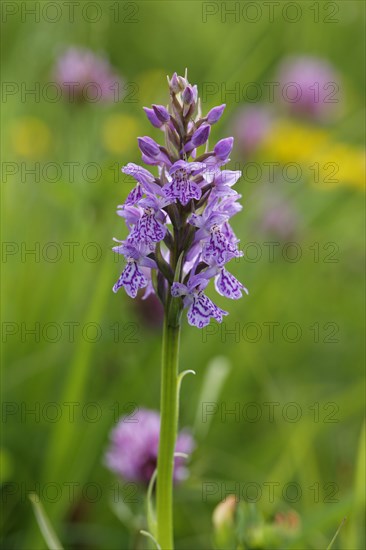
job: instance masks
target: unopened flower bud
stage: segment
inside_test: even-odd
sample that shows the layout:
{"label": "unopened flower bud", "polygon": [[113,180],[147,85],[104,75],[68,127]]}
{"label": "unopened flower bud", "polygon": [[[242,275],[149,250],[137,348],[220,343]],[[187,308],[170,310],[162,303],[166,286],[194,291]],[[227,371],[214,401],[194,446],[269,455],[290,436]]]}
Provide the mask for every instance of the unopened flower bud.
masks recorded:
{"label": "unopened flower bud", "polygon": [[182,94],[182,99],[184,104],[189,105],[191,105],[194,100],[194,93],[192,88],[189,84],[184,90]]}
{"label": "unopened flower bud", "polygon": [[300,518],[296,511],[292,510],[287,511],[289,512],[282,513],[280,512],[276,514],[274,519],[274,523],[285,531],[289,532],[289,533],[298,531],[300,527]]}
{"label": "unopened flower bud", "polygon": [[138,144],[140,149],[142,153],[149,157],[155,157],[159,155],[160,151],[159,147],[155,141],[151,138],[147,136],[140,138],[138,138]]}
{"label": "unopened flower bud", "polygon": [[187,80],[183,77],[182,76],[178,76],[178,80],[180,89],[180,91],[183,91],[184,89],[188,84]]}
{"label": "unopened flower bud", "polygon": [[210,134],[210,132],[211,128],[209,124],[203,124],[195,131],[192,137],[191,141],[195,148],[200,146],[206,143]]}
{"label": "unopened flower bud", "polygon": [[145,107],[143,108],[147,117],[150,122],[154,127],[159,128],[162,126],[162,122],[158,119],[153,109],[152,109]]}
{"label": "unopened flower bud", "polygon": [[229,495],[225,500],[221,502],[215,507],[212,518],[214,532],[215,548],[232,548],[236,547],[235,526],[235,519],[237,504],[237,499],[235,495]]}
{"label": "unopened flower bud", "polygon": [[213,124],[217,122],[221,117],[226,106],[226,104],[222,104],[221,106],[214,107],[214,108],[210,110],[207,116],[207,121],[209,124]]}
{"label": "unopened flower bud", "polygon": [[225,500],[221,502],[215,507],[212,518],[213,523],[215,530],[224,527],[232,527],[234,523],[235,512],[237,505],[237,499],[235,495],[229,495]]}
{"label": "unopened flower bud", "polygon": [[226,160],[231,151],[232,150],[234,141],[232,137],[228,137],[230,138],[225,138],[219,141],[216,145],[214,149],[215,156],[219,158],[221,160]]}
{"label": "unopened flower bud", "polygon": [[156,105],[154,104],[152,105],[154,113],[161,123],[165,123],[169,121],[170,119],[170,115],[168,111],[165,107],[161,105]]}
{"label": "unopened flower bud", "polygon": [[173,93],[179,93],[181,90],[179,81],[177,73],[175,72],[169,82],[170,91]]}

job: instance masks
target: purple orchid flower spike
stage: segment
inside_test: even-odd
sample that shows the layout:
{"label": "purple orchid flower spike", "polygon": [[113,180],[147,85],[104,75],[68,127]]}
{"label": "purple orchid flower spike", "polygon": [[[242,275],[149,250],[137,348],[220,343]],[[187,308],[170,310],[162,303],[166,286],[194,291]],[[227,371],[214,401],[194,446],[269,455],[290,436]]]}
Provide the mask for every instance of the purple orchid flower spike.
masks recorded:
{"label": "purple orchid flower spike", "polygon": [[[180,76],[175,73],[169,81],[170,101],[168,106],[153,104],[151,108],[144,108],[149,121],[165,134],[164,147],[148,136],[138,138],[138,145],[142,154],[142,160],[151,167],[151,171],[131,162],[122,168],[122,172],[135,179],[136,184],[127,197],[125,203],[118,208],[118,214],[125,219],[129,232],[125,241],[116,249],[127,259],[127,264],[114,288],[116,292],[122,285],[130,296],[136,296],[138,289],[143,288],[153,289],[165,306],[169,308],[174,303],[179,315],[183,308],[188,308],[188,323],[198,327],[204,326],[212,319],[220,322],[226,313],[215,305],[203,292],[210,280],[214,281],[216,291],[222,296],[232,299],[239,299],[247,289],[227,270],[226,265],[230,260],[241,256],[239,242],[230,226],[230,219],[242,208],[238,201],[242,197],[233,188],[241,176],[241,172],[221,168],[228,162],[233,146],[233,138],[229,137],[220,140],[209,149],[207,145],[212,125],[218,122],[224,112],[225,104],[212,108],[206,116],[201,115],[197,87],[189,83],[187,76]],[[206,144],[206,152],[196,159],[198,148]]]}

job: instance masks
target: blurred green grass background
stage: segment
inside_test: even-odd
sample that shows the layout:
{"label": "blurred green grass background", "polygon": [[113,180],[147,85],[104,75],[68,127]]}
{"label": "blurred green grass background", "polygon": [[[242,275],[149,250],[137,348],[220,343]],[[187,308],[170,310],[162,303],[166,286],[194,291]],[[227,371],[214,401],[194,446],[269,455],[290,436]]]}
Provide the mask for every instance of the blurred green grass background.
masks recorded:
{"label": "blurred green grass background", "polygon": [[[3,177],[3,241],[19,248],[19,252],[3,256],[2,324],[18,331],[13,335],[3,333],[3,422],[2,426],[3,548],[44,548],[26,493],[34,490],[41,494],[47,484],[58,484],[63,493],[53,499],[52,486],[42,502],[66,548],[143,548],[148,544],[127,528],[112,509],[114,478],[103,465],[103,455],[115,417],[128,411],[132,404],[157,409],[159,400],[160,326],[146,321],[145,314],[121,292],[116,296],[110,291],[121,269],[110,251],[112,237],[122,238],[124,229],[115,211],[131,187],[116,174],[123,163],[139,161],[136,136],[149,134],[158,139],[159,131],[150,129],[141,106],[166,102],[166,75],[188,68],[191,83],[225,83],[229,91],[237,83],[271,81],[278,62],[288,54],[306,54],[328,58],[342,75],[345,109],[337,123],[327,130],[334,139],[354,147],[362,147],[364,67],[363,35],[364,7],[362,2],[331,2],[338,8],[337,23],[324,22],[320,5],[320,21],[316,23],[308,2],[298,2],[303,11],[298,23],[290,23],[279,13],[272,23],[264,13],[257,22],[221,20],[219,14],[202,21],[202,2],[133,1],[137,22],[114,21],[112,7],[120,2],[97,2],[103,14],[99,22],[90,23],[77,12],[73,24],[64,15],[58,23],[34,22],[30,15],[22,21],[20,11],[3,23],[2,82],[31,85],[48,83],[56,58],[68,45],[81,45],[106,54],[125,82],[136,83],[136,101],[79,106],[11,95],[3,105],[2,160],[16,167],[15,175]],[[239,181],[237,189],[243,196],[244,209],[234,220],[234,230],[243,243],[258,243],[263,253],[259,261],[239,260],[232,271],[249,287],[250,295],[237,302],[215,301],[230,312],[225,325],[228,330],[254,323],[262,332],[257,341],[250,331],[238,339],[221,329],[202,332],[184,325],[180,366],[197,370],[197,376],[184,380],[181,403],[181,426],[192,426],[203,405],[199,396],[209,362],[217,356],[226,356],[232,366],[218,399],[219,407],[204,438],[196,434],[198,447],[190,463],[191,478],[176,490],[176,548],[211,548],[211,513],[221,498],[221,489],[205,502],[203,484],[213,482],[235,491],[235,484],[277,482],[280,488],[295,480],[303,490],[296,503],[285,502],[279,489],[274,502],[269,503],[265,489],[258,505],[268,516],[291,506],[300,515],[304,535],[295,548],[326,548],[344,515],[348,518],[333,548],[364,549],[362,511],[364,503],[361,458],[363,396],[363,193],[343,181],[327,191],[304,178],[292,184],[277,178],[275,183]],[[298,262],[289,262],[280,253],[287,242],[262,230],[265,197],[279,197],[295,211],[299,220],[294,240],[301,246],[302,256]],[[22,169],[53,162],[63,166],[62,177],[52,183],[49,177],[22,176]],[[264,414],[257,422],[219,413],[254,401]],[[59,341],[52,342],[52,328],[46,337],[22,336],[22,330],[55,322],[63,329]],[[214,129],[214,139],[227,136],[238,105],[227,97],[226,117]],[[101,177],[94,183],[81,178],[80,168],[93,161],[103,167]],[[286,323],[297,323],[303,332],[298,342],[291,343],[281,334]],[[50,262],[41,255],[45,245],[58,242],[63,250],[59,261]],[[302,407],[298,423],[285,420],[281,413],[291,401]],[[62,415],[53,423],[42,411],[43,405],[52,403],[61,407]],[[87,483],[103,489],[96,502],[82,492]],[[92,328],[85,339],[81,330],[89,323],[97,324],[102,334],[95,343]],[[337,263],[326,262],[326,243],[335,243]],[[265,242],[281,242],[273,262],[269,260]],[[40,258],[21,254],[22,247],[32,248],[40,242]],[[269,422],[264,403],[276,402],[275,422]],[[70,182],[65,166],[67,162],[77,162],[75,182]],[[203,104],[204,111],[221,102],[220,91]],[[268,339],[268,322],[280,323],[273,342]],[[92,262],[93,249],[83,249],[90,242],[97,243],[102,253]],[[67,403],[77,403],[74,422],[70,422]],[[333,329],[327,323],[337,325],[336,342],[324,341]],[[66,243],[76,243],[75,260],[71,262]],[[314,243],[320,243],[320,262],[314,262]],[[329,422],[329,403],[334,403],[336,422]],[[76,323],[74,342],[68,338],[69,323]],[[329,502],[330,483],[336,487],[335,502]],[[75,483],[75,499],[69,499],[69,483]],[[132,509],[142,511],[142,492]],[[314,324],[319,323],[319,342],[314,342]],[[314,418],[314,403],[319,403],[319,422]],[[232,161],[244,162],[238,149]],[[117,324],[121,327],[120,339],[114,338]],[[24,412],[39,407],[40,415]],[[318,483],[319,503],[313,495]]]}

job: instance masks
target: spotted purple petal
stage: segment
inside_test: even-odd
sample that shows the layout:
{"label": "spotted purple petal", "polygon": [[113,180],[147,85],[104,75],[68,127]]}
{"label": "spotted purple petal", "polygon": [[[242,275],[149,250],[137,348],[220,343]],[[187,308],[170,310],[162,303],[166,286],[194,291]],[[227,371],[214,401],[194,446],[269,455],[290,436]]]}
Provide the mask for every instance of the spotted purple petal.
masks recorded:
{"label": "spotted purple petal", "polygon": [[239,253],[236,246],[227,239],[218,226],[214,225],[211,231],[210,237],[209,241],[204,244],[203,249],[203,259],[208,263],[212,263],[213,259],[217,265],[217,266],[221,267],[231,259],[234,257],[239,255]]}
{"label": "spotted purple petal", "polygon": [[242,291],[248,293],[247,289],[235,277],[224,268],[222,268],[219,274],[215,280],[215,288],[219,294],[228,298],[235,299],[240,299],[242,296]]}
{"label": "spotted purple petal", "polygon": [[198,184],[192,180],[187,172],[183,167],[179,169],[175,170],[172,176],[172,181],[164,187],[164,193],[166,197],[173,201],[179,200],[182,205],[186,205],[192,198],[197,200],[201,197],[202,191]]}
{"label": "spotted purple petal", "polygon": [[166,233],[167,229],[160,221],[156,219],[155,212],[151,208],[149,209],[147,208],[144,213],[134,227],[130,234],[128,238],[129,242],[138,244],[142,242],[148,244],[154,242],[160,242],[164,237]]}
{"label": "spotted purple petal", "polygon": [[141,215],[141,210],[139,207],[130,205],[122,205],[118,207],[117,214],[125,219],[128,228],[130,229],[139,219]]}
{"label": "spotted purple petal", "polygon": [[223,316],[229,314],[218,307],[202,292],[198,292],[197,294],[193,296],[193,301],[190,307],[189,307],[187,315],[189,324],[198,328],[202,328],[210,323],[211,318],[215,319],[221,323]]}
{"label": "spotted purple petal", "polygon": [[126,292],[130,297],[135,298],[139,289],[147,286],[147,279],[139,268],[137,264],[134,260],[129,260],[125,268],[122,273],[117,282],[113,287],[113,292],[117,292],[119,288],[124,287]]}
{"label": "spotted purple petal", "polygon": [[177,297],[182,296],[187,294],[188,292],[187,286],[182,283],[174,282],[171,288],[171,294],[173,297]]}
{"label": "spotted purple petal", "polygon": [[125,203],[127,205],[134,205],[140,201],[142,199],[143,195],[142,189],[140,184],[134,187],[127,197]]}
{"label": "spotted purple petal", "polygon": [[154,176],[146,169],[134,163],[129,163],[123,167],[122,170],[123,173],[132,177],[139,183],[144,187],[145,186],[154,182]]}

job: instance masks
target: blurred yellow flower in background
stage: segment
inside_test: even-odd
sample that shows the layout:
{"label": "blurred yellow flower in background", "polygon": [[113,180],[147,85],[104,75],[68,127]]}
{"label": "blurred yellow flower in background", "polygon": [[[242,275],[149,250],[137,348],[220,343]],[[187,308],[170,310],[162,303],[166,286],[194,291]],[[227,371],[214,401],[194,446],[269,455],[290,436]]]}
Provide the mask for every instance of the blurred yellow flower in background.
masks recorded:
{"label": "blurred yellow flower in background", "polygon": [[110,153],[119,155],[130,152],[136,145],[136,136],[140,134],[141,128],[139,121],[135,118],[129,115],[121,114],[109,116],[104,122],[102,129],[102,140],[104,148]]}
{"label": "blurred yellow flower in background", "polygon": [[314,151],[317,151],[326,145],[329,139],[329,134],[326,130],[294,123],[284,120],[278,120],[275,124],[264,140],[262,147],[264,154],[275,155],[278,162],[296,162],[307,161],[314,155]]}
{"label": "blurred yellow flower in background", "polygon": [[320,173],[320,182],[324,182],[325,189],[344,184],[353,186],[361,189],[365,189],[365,165],[366,159],[365,152],[361,149],[348,144],[334,143],[325,151],[323,151],[313,160],[319,163]]}
{"label": "blurred yellow flower in background", "polygon": [[313,127],[287,121],[278,121],[269,132],[261,146],[260,154],[264,157],[284,164],[289,163],[296,163],[308,168],[308,173],[312,174],[311,180],[322,189],[330,189],[340,185],[350,185],[361,189],[365,189],[365,153],[362,148],[349,144],[335,142],[330,132],[321,128]]}
{"label": "blurred yellow flower in background", "polygon": [[51,135],[49,127],[40,119],[35,117],[22,117],[13,122],[10,129],[10,139],[12,148],[15,153],[20,156],[32,160],[36,160],[43,157],[49,151],[51,142]]}

